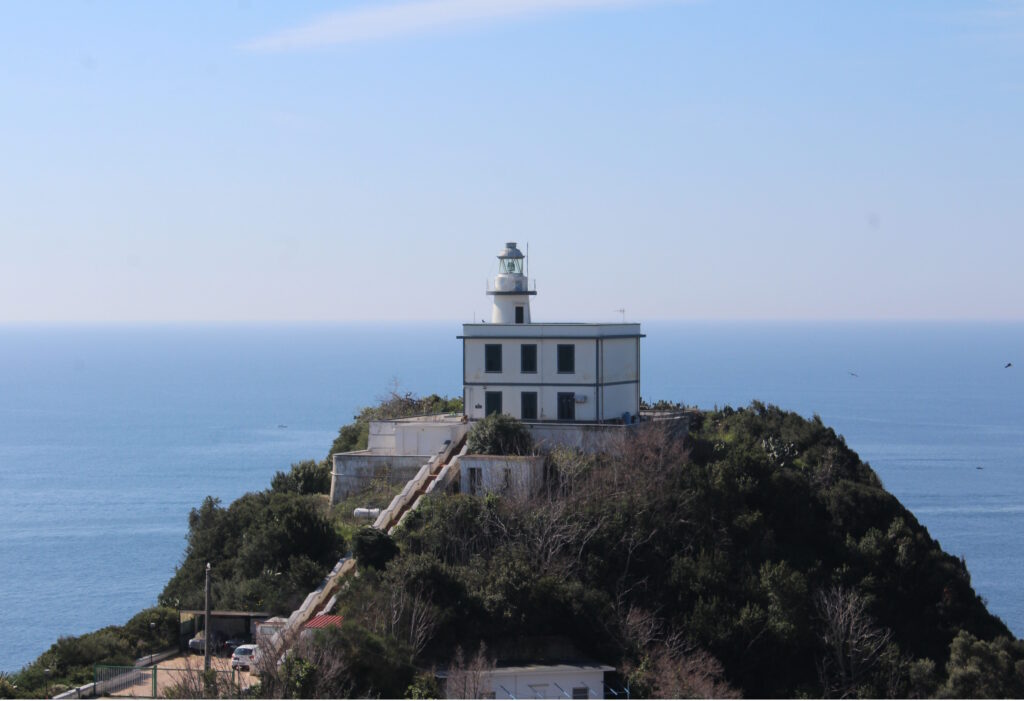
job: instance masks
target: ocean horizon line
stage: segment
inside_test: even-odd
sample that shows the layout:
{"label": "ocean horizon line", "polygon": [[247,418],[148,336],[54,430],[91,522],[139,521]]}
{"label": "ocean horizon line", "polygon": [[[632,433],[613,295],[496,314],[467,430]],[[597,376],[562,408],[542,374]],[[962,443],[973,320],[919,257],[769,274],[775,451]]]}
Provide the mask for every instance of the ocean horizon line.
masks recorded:
{"label": "ocean horizon line", "polygon": [[[260,320],[0,320],[0,328],[92,328],[133,327],[285,327],[389,326],[399,324],[432,325],[478,323],[482,322],[462,319],[420,319],[389,318],[383,319],[291,320],[282,319]],[[756,325],[787,326],[881,326],[892,327],[902,325],[919,326],[1023,326],[1024,319],[951,318],[945,319],[919,318],[896,319],[892,318],[820,318],[812,319],[790,318],[759,319],[755,318],[720,319],[700,318],[656,317],[627,318],[624,323],[682,324],[703,326]],[[602,319],[574,323],[589,323],[596,324],[623,323],[622,319]],[[571,323],[554,320],[534,323]]]}

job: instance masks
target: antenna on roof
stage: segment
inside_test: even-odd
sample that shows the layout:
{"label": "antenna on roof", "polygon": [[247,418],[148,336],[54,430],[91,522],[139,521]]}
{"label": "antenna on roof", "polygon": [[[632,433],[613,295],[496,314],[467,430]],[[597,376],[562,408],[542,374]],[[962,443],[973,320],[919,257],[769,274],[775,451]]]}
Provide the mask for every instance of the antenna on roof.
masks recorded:
{"label": "antenna on roof", "polygon": [[625,323],[625,314],[626,310],[624,308],[620,308],[613,311],[618,312],[622,314],[622,322]]}

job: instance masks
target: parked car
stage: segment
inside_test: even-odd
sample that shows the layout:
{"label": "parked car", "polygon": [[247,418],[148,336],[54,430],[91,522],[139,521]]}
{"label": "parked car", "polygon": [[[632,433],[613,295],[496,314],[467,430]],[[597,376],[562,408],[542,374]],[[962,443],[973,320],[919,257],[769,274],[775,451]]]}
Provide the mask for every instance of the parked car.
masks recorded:
{"label": "parked car", "polygon": [[202,632],[201,632],[188,641],[188,648],[190,652],[201,653],[205,650],[205,638]]}
{"label": "parked car", "polygon": [[[195,653],[200,654],[205,652],[205,631],[200,631],[196,636],[189,640],[188,647],[190,651]],[[212,636],[212,646],[211,651],[215,652],[220,644],[223,642],[225,636],[221,633],[215,631]]]}
{"label": "parked car", "polygon": [[251,636],[235,636],[225,641],[220,648],[220,652],[223,656],[230,657],[236,648],[242,645],[248,644],[252,642]]}
{"label": "parked car", "polygon": [[235,648],[231,658],[231,665],[232,669],[243,669],[248,670],[259,662],[259,649],[257,645],[251,644],[242,644]]}

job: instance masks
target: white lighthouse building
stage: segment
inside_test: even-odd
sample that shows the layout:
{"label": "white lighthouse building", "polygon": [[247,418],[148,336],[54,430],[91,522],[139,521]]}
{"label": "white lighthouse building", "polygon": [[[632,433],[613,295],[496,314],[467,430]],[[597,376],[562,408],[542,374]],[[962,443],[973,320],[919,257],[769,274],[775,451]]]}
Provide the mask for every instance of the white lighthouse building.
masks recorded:
{"label": "white lighthouse building", "polygon": [[582,422],[586,423],[631,422],[638,418],[640,405],[640,323],[532,323],[529,300],[535,295],[524,272],[525,257],[514,242],[509,242],[498,255],[499,271],[486,293],[493,299],[491,323],[464,323],[462,336],[465,411],[470,420],[480,419],[491,413],[502,412],[526,422]]}

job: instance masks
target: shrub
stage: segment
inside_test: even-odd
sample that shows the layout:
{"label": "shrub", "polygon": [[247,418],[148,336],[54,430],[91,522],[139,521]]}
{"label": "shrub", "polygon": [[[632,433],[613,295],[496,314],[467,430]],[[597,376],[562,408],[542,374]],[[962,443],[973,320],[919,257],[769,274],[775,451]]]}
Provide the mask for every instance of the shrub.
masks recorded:
{"label": "shrub", "polygon": [[325,494],[329,492],[331,481],[331,468],[329,462],[325,460],[319,463],[310,460],[292,464],[289,473],[277,472],[271,481],[271,490],[275,492],[305,494]]}
{"label": "shrub", "polygon": [[529,455],[533,453],[534,446],[532,437],[526,427],[518,420],[508,415],[497,413],[490,415],[474,424],[468,434],[468,452],[472,454],[489,455]]}
{"label": "shrub", "polygon": [[232,608],[289,613],[345,551],[345,539],[337,533],[324,515],[321,499],[315,496],[268,491],[243,495],[225,510],[216,499],[208,498],[190,514],[188,544],[185,557],[160,597],[165,605],[197,608],[202,605],[206,562],[213,563],[213,598],[218,608]]}
{"label": "shrub", "polygon": [[359,564],[381,570],[385,568],[388,562],[398,554],[399,550],[393,539],[385,532],[371,526],[363,526],[353,538],[353,552]]}

